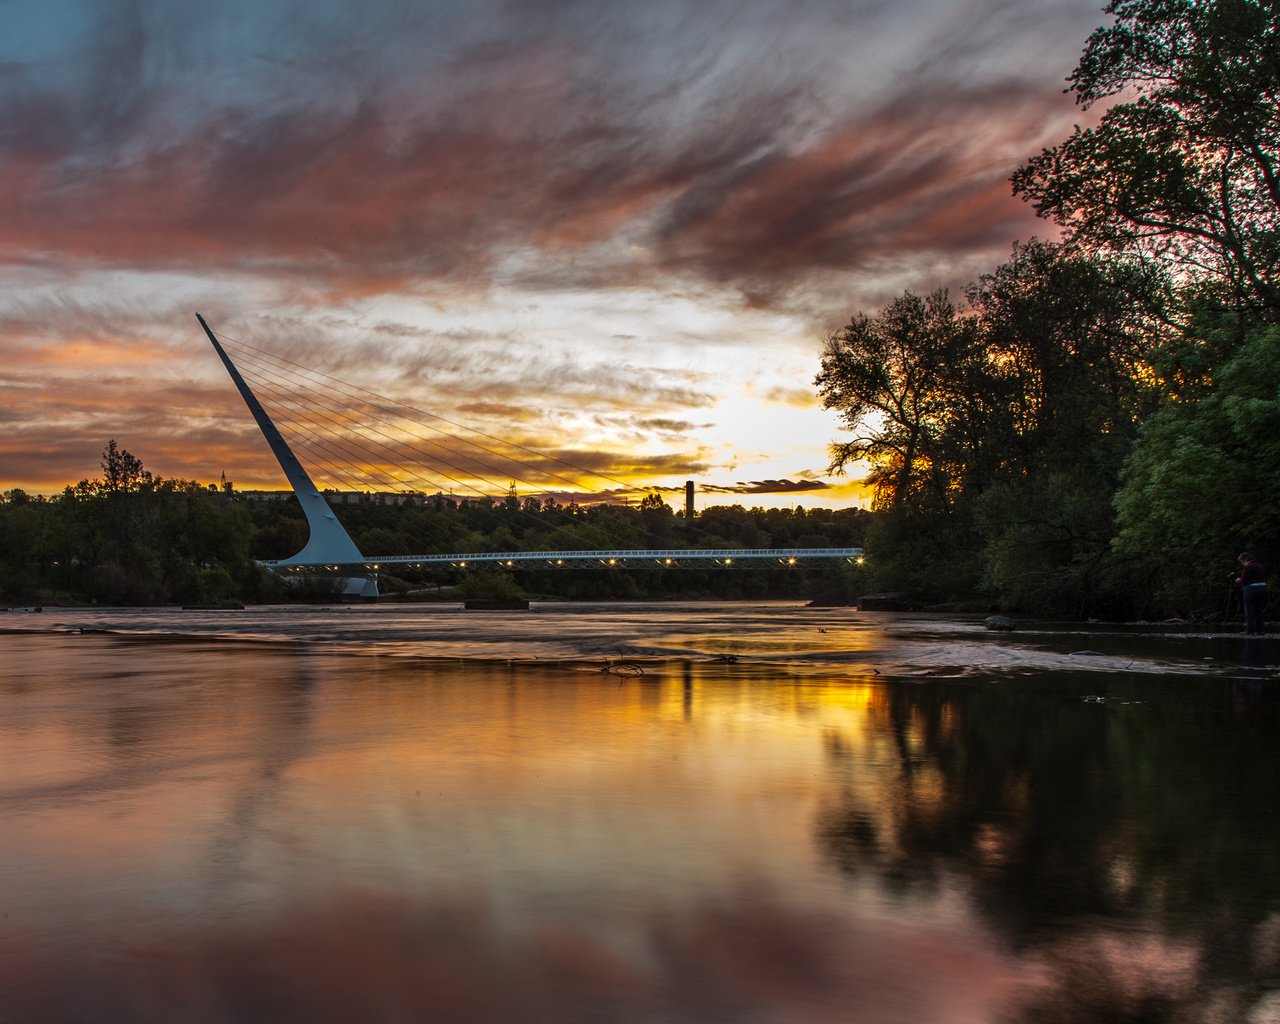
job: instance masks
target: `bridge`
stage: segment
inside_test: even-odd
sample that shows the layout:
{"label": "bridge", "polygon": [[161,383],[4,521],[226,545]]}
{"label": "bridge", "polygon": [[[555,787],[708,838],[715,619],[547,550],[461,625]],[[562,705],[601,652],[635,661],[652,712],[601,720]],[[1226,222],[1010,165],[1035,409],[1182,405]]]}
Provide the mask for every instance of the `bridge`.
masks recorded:
{"label": "bridge", "polygon": [[310,531],[308,541],[298,553],[286,559],[260,561],[259,565],[280,576],[316,575],[345,577],[347,594],[377,596],[377,573],[394,567],[415,569],[494,567],[506,569],[613,568],[642,565],[669,568],[700,566],[725,568],[774,565],[786,567],[817,560],[862,564],[863,549],[852,547],[798,548],[678,548],[476,552],[370,556],[362,553],[337,518],[330,505],[201,314],[195,315],[275,456],[303,510]]}
{"label": "bridge", "polygon": [[446,566],[457,569],[484,566],[527,569],[535,568],[594,567],[610,568],[631,565],[656,565],[660,567],[719,566],[728,568],[741,563],[776,563],[783,566],[794,566],[803,560],[824,559],[848,560],[859,563],[863,555],[860,548],[831,547],[827,548],[613,549],[556,551],[490,552],[370,557],[358,563],[300,563],[293,560],[263,560],[258,563],[274,571],[285,571],[296,568],[322,570],[329,573],[376,571],[393,567],[420,569]]}

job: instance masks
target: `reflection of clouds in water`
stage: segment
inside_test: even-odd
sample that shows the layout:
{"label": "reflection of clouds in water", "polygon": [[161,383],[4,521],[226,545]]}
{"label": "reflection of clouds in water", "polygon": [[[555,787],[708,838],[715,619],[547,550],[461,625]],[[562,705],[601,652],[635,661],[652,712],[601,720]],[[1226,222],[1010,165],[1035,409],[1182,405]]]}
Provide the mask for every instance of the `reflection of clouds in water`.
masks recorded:
{"label": "reflection of clouds in water", "polygon": [[74,987],[63,985],[63,964],[45,951],[27,950],[0,969],[7,1010],[19,1020],[84,1020],[90,993],[94,1019],[134,1021],[289,1022],[465,1021],[470,1022],[685,1021],[930,1022],[992,1021],[1009,1001],[1018,1002],[1036,973],[947,926],[863,924],[835,913],[783,905],[748,887],[728,901],[673,908],[637,908],[632,918],[600,928],[552,915],[521,931],[500,925],[483,897],[460,897],[434,904],[351,891],[250,928],[197,927],[180,937],[132,937],[105,958],[92,957],[79,969]]}
{"label": "reflection of clouds in water", "polygon": [[311,713],[310,698],[315,679],[312,663],[305,657],[290,660],[284,674],[260,679],[260,686],[265,691],[260,713],[256,715],[245,759],[257,763],[233,793],[229,808],[219,816],[219,826],[212,835],[209,853],[209,886],[215,890],[254,879],[248,864],[254,837],[268,826],[274,802],[279,796],[284,784],[283,776],[289,767],[313,752],[308,729]]}

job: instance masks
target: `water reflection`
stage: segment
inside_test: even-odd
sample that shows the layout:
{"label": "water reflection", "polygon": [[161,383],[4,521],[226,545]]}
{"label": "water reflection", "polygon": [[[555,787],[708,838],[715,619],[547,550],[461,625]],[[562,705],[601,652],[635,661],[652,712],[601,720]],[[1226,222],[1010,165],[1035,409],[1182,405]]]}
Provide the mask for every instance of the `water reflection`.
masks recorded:
{"label": "water reflection", "polygon": [[841,786],[820,815],[818,833],[825,852],[843,872],[909,898],[930,898],[955,887],[965,892],[1001,940],[1047,970],[1049,983],[1013,1020],[1239,1020],[1280,986],[1280,818],[1273,809],[1280,773],[1275,754],[1280,693],[1274,680],[1143,686],[1118,680],[1106,702],[1086,702],[1073,695],[1069,680],[1045,680],[1042,688],[926,686],[881,688],[869,710],[880,755],[889,744],[896,760],[868,784],[866,745],[829,736],[828,759]]}
{"label": "water reflection", "polygon": [[283,671],[256,681],[264,697],[262,713],[253,720],[252,731],[248,737],[247,750],[256,763],[229,795],[228,803],[210,840],[208,883],[214,889],[228,887],[248,877],[247,863],[255,836],[272,827],[273,806],[280,798],[289,768],[313,752],[310,736],[311,696],[317,678],[312,659],[296,658],[286,664]]}
{"label": "water reflection", "polygon": [[0,814],[0,1018],[27,1021],[766,1021],[1003,1024],[1034,1021],[1243,1020],[1266,1011],[1280,973],[1280,824],[1273,810],[1280,703],[1273,680],[1150,673],[887,679],[855,664],[825,670],[681,659],[651,663],[635,678],[602,673],[596,663],[441,662],[288,643],[173,641],[78,634],[74,636],[0,635]]}

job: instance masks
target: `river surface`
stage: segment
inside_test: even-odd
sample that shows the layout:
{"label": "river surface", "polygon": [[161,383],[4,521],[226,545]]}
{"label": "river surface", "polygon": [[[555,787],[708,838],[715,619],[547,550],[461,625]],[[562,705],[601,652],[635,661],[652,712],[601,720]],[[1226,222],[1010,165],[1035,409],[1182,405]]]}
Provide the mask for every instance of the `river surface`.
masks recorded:
{"label": "river surface", "polygon": [[1013,1024],[1126,1021],[1280,1023],[1280,639],[1199,633],[1177,624],[1116,627],[1022,623],[1012,634],[985,631],[980,618],[874,614],[774,604],[536,605],[528,612],[464,612],[454,607],[251,608],[237,611],[65,610],[0,614],[0,1022],[235,1024],[465,1022],[672,1024]]}

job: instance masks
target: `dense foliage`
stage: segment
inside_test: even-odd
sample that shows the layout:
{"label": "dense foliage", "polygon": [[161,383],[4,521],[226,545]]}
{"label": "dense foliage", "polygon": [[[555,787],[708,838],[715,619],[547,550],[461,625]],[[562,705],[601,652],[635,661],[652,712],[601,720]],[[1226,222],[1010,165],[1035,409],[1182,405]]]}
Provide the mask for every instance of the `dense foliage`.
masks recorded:
{"label": "dense foliage", "polygon": [[1219,596],[1240,547],[1256,547],[1261,558],[1279,553],[1276,543],[1280,496],[1280,329],[1277,325],[1205,324],[1155,357],[1170,390],[1159,410],[1148,420],[1127,461],[1117,501],[1119,534],[1117,548],[1138,560],[1142,584],[1157,605],[1186,607],[1192,595]]}
{"label": "dense foliage", "polygon": [[90,600],[114,604],[172,601],[197,603],[219,602],[260,593],[269,585],[249,557],[251,526],[247,511],[215,486],[154,477],[133,455],[110,441],[103,455],[103,478],[83,481],[51,499],[12,490],[0,495],[0,599],[9,602],[47,602],[59,600]]}
{"label": "dense foliage", "polygon": [[1112,102],[1095,128],[1077,128],[1069,139],[1028,162],[1014,177],[1014,189],[1066,230],[1068,239],[1091,251],[1137,255],[1160,261],[1185,280],[1242,305],[1274,315],[1280,311],[1280,29],[1280,13],[1272,0],[1113,0],[1106,9],[1116,22],[1093,33],[1069,85],[1080,103]]}
{"label": "dense foliage", "polygon": [[867,535],[871,585],[911,591],[927,602],[977,596],[1004,608],[1068,615],[1198,614],[1223,609],[1223,582],[1246,547],[1266,560],[1280,555],[1280,432],[1280,165],[1280,8],[1261,0],[1112,0],[1113,24],[1095,31],[1069,84],[1081,105],[1110,104],[1097,123],[1029,161],[1013,177],[1014,191],[1063,228],[1061,242],[1015,245],[1011,259],[969,288],[960,308],[944,294],[901,296],[872,317],[862,313],[828,340],[816,386],[855,437],[832,445],[832,468],[867,465],[878,514]]}
{"label": "dense foliage", "polygon": [[[296,499],[250,502],[230,488],[155,478],[134,456],[110,441],[103,455],[104,478],[83,482],[50,499],[13,491],[0,494],[0,602],[23,604],[88,601],[111,604],[173,602],[181,604],[331,598],[334,591],[321,583],[288,587],[257,567],[255,560],[285,558],[303,548],[309,531]],[[511,495],[503,501],[431,499],[422,505],[367,502],[339,506],[338,515],[364,553],[382,555],[499,551],[578,550],[628,548],[860,546],[868,514],[860,510],[746,509],[739,506],[712,507],[690,521],[653,495],[636,508],[616,505],[566,506]],[[771,563],[765,568],[681,568],[566,569],[380,574],[382,593],[425,597],[512,592],[576,598],[787,597],[850,599],[861,587],[853,569],[825,567],[786,568]]]}
{"label": "dense foliage", "polygon": [[836,469],[860,459],[870,463],[875,508],[882,514],[871,529],[872,575],[881,588],[916,591],[927,601],[986,591],[1010,606],[1045,606],[1075,614],[1097,605],[1113,536],[1108,498],[1118,484],[1123,462],[1156,395],[1143,367],[1151,322],[1135,311],[1133,296],[1150,290],[1142,275],[1043,242],[1017,245],[1009,262],[972,285],[960,310],[941,292],[922,300],[908,292],[874,317],[860,316],[829,338],[817,383],[827,406],[836,409],[858,437],[832,447]]}

